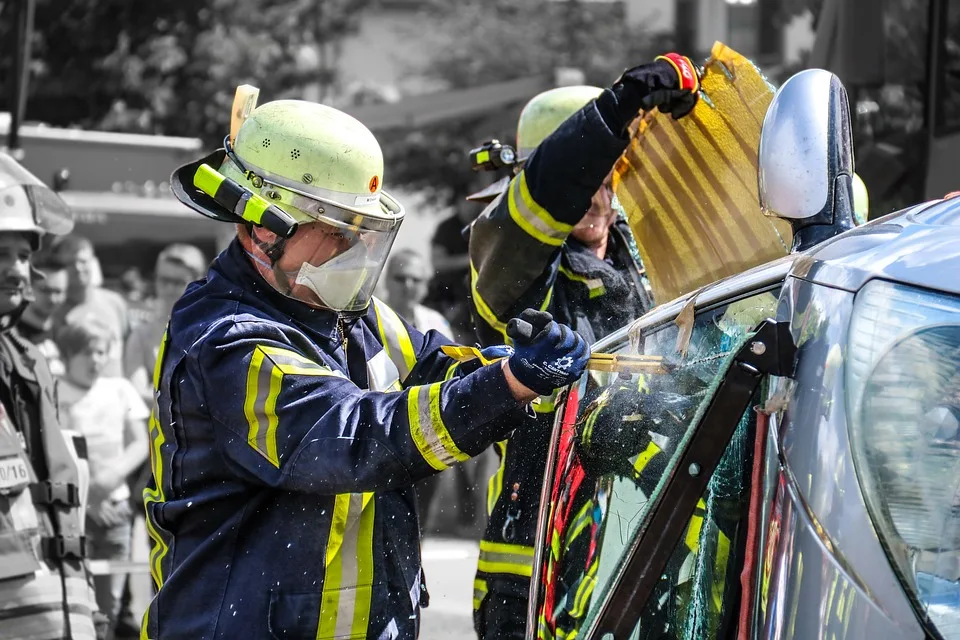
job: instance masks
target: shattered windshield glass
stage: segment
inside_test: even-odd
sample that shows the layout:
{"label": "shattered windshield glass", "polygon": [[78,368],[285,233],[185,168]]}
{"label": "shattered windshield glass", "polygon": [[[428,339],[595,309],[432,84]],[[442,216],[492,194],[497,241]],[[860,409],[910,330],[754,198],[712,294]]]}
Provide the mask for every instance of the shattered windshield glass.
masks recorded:
{"label": "shattered windshield glass", "polygon": [[[613,352],[624,355],[660,357],[660,373],[588,372],[570,395],[562,414],[562,426],[556,448],[542,567],[543,578],[537,610],[538,638],[556,638],[587,630],[623,564],[660,482],[675,462],[678,444],[684,439],[697,414],[713,394],[724,363],[761,319],[775,315],[776,293],[768,291],[694,314],[692,303],[672,322],[637,336]],[[632,638],[713,637],[721,621],[728,564],[741,513],[746,513],[742,477],[748,471],[745,444],[752,421],[744,418],[694,515],[656,592]]]}

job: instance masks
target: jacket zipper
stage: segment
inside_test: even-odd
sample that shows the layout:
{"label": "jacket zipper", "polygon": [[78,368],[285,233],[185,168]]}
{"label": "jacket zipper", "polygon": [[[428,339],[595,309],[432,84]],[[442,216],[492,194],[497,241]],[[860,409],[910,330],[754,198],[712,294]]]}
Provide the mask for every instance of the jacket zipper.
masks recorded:
{"label": "jacket zipper", "polygon": [[340,334],[342,345],[344,352],[345,359],[347,358],[348,344],[348,339],[347,334],[345,328],[345,324],[342,317],[338,316],[337,322],[338,330]]}

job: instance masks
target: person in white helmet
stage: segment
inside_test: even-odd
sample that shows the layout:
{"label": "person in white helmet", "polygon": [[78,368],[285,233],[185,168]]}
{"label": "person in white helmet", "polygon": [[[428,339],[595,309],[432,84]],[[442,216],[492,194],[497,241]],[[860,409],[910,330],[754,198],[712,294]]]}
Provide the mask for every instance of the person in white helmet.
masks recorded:
{"label": "person in white helmet", "polygon": [[[144,494],[153,549],[151,567],[158,590],[142,625],[149,638],[411,638],[417,636],[424,595],[414,483],[476,454],[521,422],[525,407],[536,396],[568,383],[584,370],[590,349],[569,328],[551,322],[514,350],[498,347],[482,352],[452,345],[436,332],[419,333],[372,294],[404,214],[402,206],[384,191],[381,147],[364,125],[338,110],[308,102],[283,99],[257,107],[218,152],[176,171],[170,184],[186,205],[208,216],[237,224],[237,238],[214,262],[205,279],[192,283],[174,306],[155,372],[156,406],[151,424],[153,479]],[[532,326],[515,318],[511,331],[530,335]]]}
{"label": "person in white helmet", "polygon": [[33,273],[30,260],[44,236],[68,234],[74,223],[66,203],[8,155],[0,151],[0,640],[19,640],[25,638],[70,638],[74,640],[92,640],[97,637],[94,620],[98,610],[86,567],[83,504],[88,487],[84,445],[61,429],[52,377],[43,355],[14,329],[32,297]]}

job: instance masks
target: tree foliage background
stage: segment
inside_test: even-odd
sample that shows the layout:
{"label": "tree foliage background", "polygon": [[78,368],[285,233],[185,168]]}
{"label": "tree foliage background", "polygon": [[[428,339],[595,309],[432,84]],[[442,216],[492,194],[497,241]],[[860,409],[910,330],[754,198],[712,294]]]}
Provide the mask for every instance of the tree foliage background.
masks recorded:
{"label": "tree foliage background", "polygon": [[[143,3],[120,0],[37,0],[29,98],[27,104],[27,118],[59,126],[74,126],[121,131],[196,136],[215,143],[227,126],[234,87],[247,81],[272,97],[297,94],[308,82],[329,85],[336,79],[337,42],[357,29],[359,16],[371,0],[170,0],[160,3]],[[0,0],[0,41],[7,49],[13,41],[15,0]],[[0,59],[0,93],[11,96],[12,62],[9,50]]]}
{"label": "tree foliage background", "polygon": [[[424,9],[422,37],[434,54],[424,73],[452,90],[523,78],[545,77],[547,86],[552,86],[555,69],[566,67],[582,70],[586,84],[609,86],[624,69],[647,59],[656,44],[653,33],[626,26],[621,6],[615,3],[594,3],[571,0],[560,2],[544,0],[462,0],[456,3],[434,0]],[[488,114],[423,130],[390,132],[382,138],[393,179],[430,193],[436,201],[456,207],[476,208],[462,202],[465,195],[495,178],[471,173],[467,151],[492,137],[513,144],[517,117],[523,104],[518,103]]]}

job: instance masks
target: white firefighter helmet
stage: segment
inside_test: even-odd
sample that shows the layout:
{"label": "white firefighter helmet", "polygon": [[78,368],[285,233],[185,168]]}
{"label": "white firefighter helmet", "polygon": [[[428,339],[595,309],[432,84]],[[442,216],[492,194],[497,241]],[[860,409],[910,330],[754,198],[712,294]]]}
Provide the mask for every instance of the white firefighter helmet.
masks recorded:
{"label": "white firefighter helmet", "polygon": [[23,232],[29,235],[34,251],[39,248],[40,239],[44,234],[61,235],[71,232],[73,226],[72,214],[68,206],[60,197],[6,153],[0,151],[0,232],[7,231]]}

